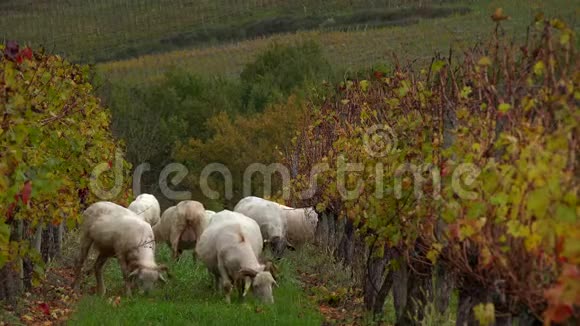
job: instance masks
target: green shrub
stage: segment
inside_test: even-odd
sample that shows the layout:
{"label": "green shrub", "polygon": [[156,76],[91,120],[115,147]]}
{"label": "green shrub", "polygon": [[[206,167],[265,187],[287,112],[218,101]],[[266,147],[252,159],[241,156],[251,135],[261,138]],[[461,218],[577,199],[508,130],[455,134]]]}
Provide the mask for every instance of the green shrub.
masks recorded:
{"label": "green shrub", "polygon": [[304,42],[303,44],[292,46],[282,46],[278,44],[272,45],[267,51],[245,67],[241,74],[242,87],[243,91],[242,98],[242,104],[245,112],[260,112],[270,103],[279,101],[286,98],[292,93],[304,88],[310,81],[319,81],[331,77],[331,67],[322,54],[320,46],[313,42]]}
{"label": "green shrub", "polygon": [[[293,46],[274,45],[252,63],[248,64],[241,74],[241,80],[232,80],[224,78],[206,78],[174,70],[166,75],[162,82],[149,86],[139,86],[111,85],[106,96],[113,111],[113,129],[115,134],[127,143],[127,158],[135,165],[147,162],[151,164],[152,171],[144,176],[143,184],[156,184],[158,172],[173,158],[179,157],[181,162],[189,166],[199,166],[202,162],[209,163],[204,158],[196,156],[172,156],[182,145],[175,144],[191,139],[208,144],[208,148],[204,151],[204,156],[210,157],[219,162],[231,162],[231,153],[210,145],[223,136],[223,125],[210,125],[219,117],[218,121],[245,121],[237,118],[251,118],[255,116],[257,124],[263,118],[259,117],[269,105],[277,103],[285,103],[291,93],[306,93],[310,84],[320,84],[320,80],[331,77],[331,70],[318,45],[311,41]],[[267,131],[280,135],[280,129],[289,130],[289,125],[280,119],[271,119],[272,124]],[[244,139],[236,138],[230,145],[235,147],[252,139],[261,139],[263,132],[253,135],[246,135]],[[271,155],[263,155],[259,153],[254,157],[248,157],[242,162],[251,163],[260,160],[272,161]],[[281,143],[273,141],[260,147],[267,153],[274,153],[275,145]],[[215,202],[216,208],[224,204]],[[281,133],[289,137],[291,133]],[[237,128],[247,128],[242,126],[233,126]],[[253,144],[247,145],[251,147],[257,147]]]}
{"label": "green shrub", "polygon": [[112,189],[117,176],[110,172],[90,176],[97,166],[108,165],[125,173],[129,168],[124,159],[115,156],[121,144],[114,140],[109,128],[110,112],[101,105],[89,80],[88,67],[72,64],[58,56],[45,54],[41,51],[35,53],[28,47],[22,49],[14,42],[8,42],[6,46],[0,44],[0,114],[3,118],[0,127],[0,267],[20,269],[18,262],[29,258],[34,264],[34,273],[41,276],[39,249],[30,245],[36,230],[46,225],[58,225],[64,222],[70,227],[75,225],[85,204],[99,200],[115,200],[121,203],[129,199],[130,195],[126,177],[117,194],[108,194],[116,198],[103,198],[93,191]]}

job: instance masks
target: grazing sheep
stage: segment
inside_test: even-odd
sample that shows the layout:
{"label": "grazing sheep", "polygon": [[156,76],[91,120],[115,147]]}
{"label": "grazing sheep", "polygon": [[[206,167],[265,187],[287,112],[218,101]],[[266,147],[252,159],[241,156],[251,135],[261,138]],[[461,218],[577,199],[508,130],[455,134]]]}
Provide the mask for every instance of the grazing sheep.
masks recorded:
{"label": "grazing sheep", "polygon": [[[207,226],[208,220],[204,207],[200,202],[189,200],[179,202],[176,206],[169,207],[163,214],[160,222],[153,227],[156,243],[165,242],[171,247],[174,259],[177,259],[181,254],[183,250],[194,249],[197,241]],[[193,254],[195,260],[195,251]]]}
{"label": "grazing sheep", "polygon": [[283,215],[287,222],[287,239],[295,245],[301,245],[313,239],[318,221],[318,215],[312,207],[304,208],[294,208],[283,205],[279,205],[282,209]]}
{"label": "grazing sheep", "polygon": [[118,259],[125,282],[125,292],[130,297],[132,284],[136,281],[141,288],[147,292],[152,289],[155,282],[159,280],[167,282],[160,272],[164,271],[168,272],[167,267],[162,265],[158,266],[155,261],[155,247],[154,236],[151,226],[140,217],[130,210],[111,202],[98,202],[88,207],[83,213],[83,219],[80,229],[80,253],[76,265],[76,277],[73,287],[78,290],[82,276],[82,268],[90,249],[94,245],[99,254],[94,266],[98,294],[104,295],[106,291],[102,274],[103,267],[108,259],[114,256]]}
{"label": "grazing sheep", "polygon": [[149,194],[140,194],[127,208],[132,211],[142,218],[152,226],[153,226],[159,222],[160,218],[161,211],[159,203],[153,195]]}
{"label": "grazing sheep", "polygon": [[245,297],[250,287],[255,296],[264,303],[273,303],[272,285],[278,286],[271,272],[273,265],[269,263],[263,264],[258,261],[262,251],[263,241],[258,224],[253,220],[239,213],[225,210],[213,215],[212,222],[204,232],[197,243],[196,250],[199,259],[204,262],[210,272],[214,277],[216,288],[224,288],[227,302],[231,302],[230,295],[233,287],[238,288],[241,296]]}
{"label": "grazing sheep", "polygon": [[234,211],[241,213],[251,218],[257,222],[259,226],[263,237],[266,243],[270,244],[273,253],[276,258],[281,258],[286,248],[294,251],[294,247],[287,239],[287,222],[283,215],[282,209],[279,204],[258,197],[250,196],[244,198],[235,206]]}

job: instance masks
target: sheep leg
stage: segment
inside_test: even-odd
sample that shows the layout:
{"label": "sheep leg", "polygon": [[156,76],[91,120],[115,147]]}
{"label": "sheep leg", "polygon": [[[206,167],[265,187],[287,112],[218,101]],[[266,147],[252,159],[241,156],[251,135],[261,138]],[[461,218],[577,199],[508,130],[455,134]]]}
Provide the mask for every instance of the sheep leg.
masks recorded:
{"label": "sheep leg", "polygon": [[171,247],[174,261],[179,259],[181,252],[179,249],[179,240],[180,236],[178,233],[174,232],[171,236]]}
{"label": "sheep leg", "polygon": [[73,289],[78,292],[80,289],[80,285],[82,278],[82,268],[89,252],[92,244],[92,240],[84,236],[81,241],[81,246],[79,256],[78,256],[75,268],[75,273],[76,275],[75,280],[73,283]]}
{"label": "sheep leg", "polygon": [[101,296],[105,295],[106,290],[102,274],[103,268],[108,259],[108,257],[102,254],[99,254],[94,266],[95,275],[97,283],[97,294]]}
{"label": "sheep leg", "polygon": [[245,282],[244,278],[238,278],[237,280],[236,278],[235,285],[236,289],[238,289],[239,293],[239,297],[240,301],[244,301],[244,299],[245,299],[243,294],[244,290],[244,284],[245,286],[244,280]]}
{"label": "sheep leg", "polygon": [[121,269],[122,272],[125,285],[125,290],[126,296],[131,297],[132,295],[131,286],[132,288],[132,283],[130,279],[129,280],[129,275],[130,273],[128,265],[124,257],[120,256],[118,258]]}
{"label": "sheep leg", "polygon": [[215,291],[219,291],[220,289],[220,279],[219,275],[215,274],[213,275],[214,279],[214,287],[213,287]]}
{"label": "sheep leg", "polygon": [[229,280],[224,280],[223,285],[224,290],[226,298],[226,301],[229,305],[231,302],[231,294],[233,286]]}
{"label": "sheep leg", "polygon": [[231,303],[231,295],[232,287],[233,287],[226,269],[221,259],[219,259],[218,262],[218,268],[221,279],[221,283],[225,293],[226,297],[226,301],[227,303]]}

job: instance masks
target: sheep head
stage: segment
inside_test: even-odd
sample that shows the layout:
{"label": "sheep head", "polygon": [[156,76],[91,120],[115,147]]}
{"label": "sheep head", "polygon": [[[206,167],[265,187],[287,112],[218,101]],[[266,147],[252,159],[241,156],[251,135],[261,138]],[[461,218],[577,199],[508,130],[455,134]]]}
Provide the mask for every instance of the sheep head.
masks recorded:
{"label": "sheep head", "polygon": [[270,272],[264,271],[258,271],[251,269],[242,269],[239,273],[243,280],[243,291],[242,296],[246,296],[250,288],[252,288],[253,293],[261,302],[270,304],[275,302],[274,301],[272,290],[272,286],[279,286],[276,282]]}
{"label": "sheep head", "polygon": [[276,236],[269,240],[265,240],[264,242],[265,244],[269,244],[274,255],[277,259],[280,259],[283,255],[285,250],[288,249],[294,252],[295,248],[286,238],[278,237],[280,236]]}
{"label": "sheep head", "polygon": [[155,283],[159,281],[166,283],[167,281],[161,272],[165,272],[170,276],[168,268],[164,264],[159,266],[151,267],[140,266],[133,270],[129,275],[129,281],[134,282],[146,293],[150,292],[154,287]]}

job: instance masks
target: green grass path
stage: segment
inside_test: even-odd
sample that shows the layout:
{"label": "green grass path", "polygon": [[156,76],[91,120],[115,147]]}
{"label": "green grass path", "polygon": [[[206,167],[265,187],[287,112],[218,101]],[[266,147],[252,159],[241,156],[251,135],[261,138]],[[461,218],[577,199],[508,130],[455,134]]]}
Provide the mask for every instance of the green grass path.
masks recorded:
{"label": "green grass path", "polygon": [[[180,261],[175,263],[171,261],[168,248],[162,244],[158,248],[157,263],[165,263],[170,267],[173,277],[167,284],[158,288],[147,296],[136,294],[131,299],[122,295],[123,283],[117,260],[111,260],[107,263],[105,277],[107,288],[107,295],[103,298],[93,295],[85,295],[77,305],[76,310],[68,324],[73,325],[251,325],[320,325],[323,319],[317,310],[316,304],[307,298],[294,274],[295,268],[290,260],[283,260],[280,264],[282,274],[278,281],[279,287],[274,289],[275,304],[270,306],[259,304],[251,296],[241,303],[237,297],[232,296],[232,303],[228,305],[225,301],[223,294],[216,293],[210,288],[211,280],[206,268],[200,263],[193,263],[190,252],[185,252]],[[87,293],[96,283],[92,274],[84,279],[83,293]],[[116,296],[121,296],[120,304],[116,307],[109,299]]]}

